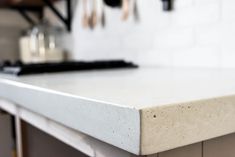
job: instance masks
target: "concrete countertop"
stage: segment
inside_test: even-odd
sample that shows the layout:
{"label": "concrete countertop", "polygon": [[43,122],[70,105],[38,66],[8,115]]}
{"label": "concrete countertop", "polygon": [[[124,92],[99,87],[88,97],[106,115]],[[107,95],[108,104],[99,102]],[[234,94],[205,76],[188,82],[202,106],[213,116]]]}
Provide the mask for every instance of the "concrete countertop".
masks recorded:
{"label": "concrete countertop", "polygon": [[0,97],[13,102],[24,108],[56,121],[66,126],[79,131],[132,153],[139,155],[145,155],[152,154],[209,139],[235,132],[235,70],[209,69],[185,69],[163,68],[142,68],[138,69],[105,71],[62,73],[16,77],[8,75],[0,75]]}

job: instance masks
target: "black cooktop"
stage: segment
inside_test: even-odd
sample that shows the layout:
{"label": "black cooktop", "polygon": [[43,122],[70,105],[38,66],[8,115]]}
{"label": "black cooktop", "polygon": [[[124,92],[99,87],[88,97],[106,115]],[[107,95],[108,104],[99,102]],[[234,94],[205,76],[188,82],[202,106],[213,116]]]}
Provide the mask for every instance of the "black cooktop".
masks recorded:
{"label": "black cooktop", "polygon": [[136,64],[122,60],[100,60],[98,61],[69,61],[58,63],[29,63],[25,64],[19,61],[13,62],[7,61],[1,62],[0,67],[0,72],[17,75],[17,76],[24,75],[32,74],[49,73],[59,72],[72,71],[96,70],[114,69],[125,68],[135,68],[139,67]]}

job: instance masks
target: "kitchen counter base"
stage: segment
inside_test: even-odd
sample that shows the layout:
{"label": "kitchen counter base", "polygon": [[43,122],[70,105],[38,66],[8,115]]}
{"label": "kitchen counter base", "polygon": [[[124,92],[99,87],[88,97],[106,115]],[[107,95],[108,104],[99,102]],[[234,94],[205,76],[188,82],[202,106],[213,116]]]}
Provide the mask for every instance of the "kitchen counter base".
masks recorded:
{"label": "kitchen counter base", "polygon": [[[232,134],[205,141],[190,145],[170,150],[156,154],[144,156],[140,156],[129,153],[116,147],[114,147],[108,144],[95,139],[80,132],[74,130],[35,113],[31,112],[5,100],[0,100],[0,109],[1,109],[15,116],[20,117],[20,119],[32,125],[42,131],[61,141],[66,144],[87,155],[91,157],[125,157],[190,157],[234,157],[235,151],[234,149],[235,145],[235,134]],[[49,155],[44,157],[50,157]],[[37,145],[33,146],[36,147]]]}

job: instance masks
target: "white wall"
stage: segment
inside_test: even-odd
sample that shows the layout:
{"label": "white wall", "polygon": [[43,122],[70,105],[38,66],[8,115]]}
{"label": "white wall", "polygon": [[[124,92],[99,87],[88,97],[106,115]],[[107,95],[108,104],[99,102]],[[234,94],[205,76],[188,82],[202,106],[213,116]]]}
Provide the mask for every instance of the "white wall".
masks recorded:
{"label": "white wall", "polygon": [[19,58],[19,53],[18,40],[21,34],[21,32],[22,30],[27,28],[28,26],[27,22],[16,12],[14,11],[1,9],[0,12],[0,61],[2,60],[9,59],[14,60]]}
{"label": "white wall", "polygon": [[[74,19],[72,37],[66,37],[67,43],[67,47],[74,47],[73,52],[73,57],[77,59],[89,59],[124,58],[135,61],[141,64],[148,65],[179,66],[192,66],[215,67],[235,67],[235,0],[175,0],[175,11],[168,13],[162,11],[160,0],[138,0],[141,18],[141,22],[137,25],[131,17],[128,22],[121,22],[120,18],[121,14],[119,10],[114,10],[106,7],[107,21],[107,26],[104,30],[99,26],[93,31],[82,28],[81,24],[82,8],[81,1],[78,3]],[[71,41],[74,41],[73,46]]]}
{"label": "white wall", "polygon": [[[73,51],[72,56],[76,59],[96,59],[125,58],[146,65],[181,66],[194,66],[217,67],[235,67],[235,38],[235,0],[175,0],[175,11],[168,13],[162,11],[160,0],[137,0],[139,5],[141,20],[138,24],[134,22],[132,17],[126,22],[121,22],[120,18],[121,12],[116,9],[106,8],[107,22],[105,30],[99,26],[93,31],[81,27],[81,22],[82,10],[81,6],[82,1],[80,0],[75,11],[72,35],[67,35],[64,40],[65,47]],[[19,33],[22,28],[27,28],[27,23],[16,13],[4,10],[0,10],[0,44],[1,48],[0,53],[0,59],[8,58],[12,57],[17,58],[18,45],[17,40]],[[59,6],[62,7],[61,3]]]}

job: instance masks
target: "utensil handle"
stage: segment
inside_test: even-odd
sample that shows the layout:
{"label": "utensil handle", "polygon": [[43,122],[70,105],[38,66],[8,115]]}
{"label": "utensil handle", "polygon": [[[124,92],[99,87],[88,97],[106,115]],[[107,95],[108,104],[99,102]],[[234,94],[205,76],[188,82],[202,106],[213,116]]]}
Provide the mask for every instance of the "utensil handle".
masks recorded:
{"label": "utensil handle", "polygon": [[122,12],[123,12],[122,16],[122,20],[125,21],[128,19],[129,15],[129,8],[130,8],[129,4],[130,6],[129,2],[130,4],[129,0],[122,0]]}

